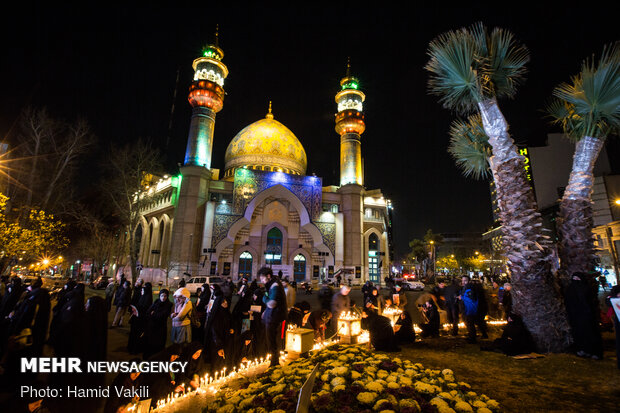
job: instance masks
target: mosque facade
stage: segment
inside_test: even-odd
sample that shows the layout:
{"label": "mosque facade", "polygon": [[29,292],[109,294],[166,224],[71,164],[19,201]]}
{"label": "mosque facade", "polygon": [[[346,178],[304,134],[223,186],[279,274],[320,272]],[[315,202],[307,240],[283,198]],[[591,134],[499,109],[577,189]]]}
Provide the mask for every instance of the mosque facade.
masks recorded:
{"label": "mosque facade", "polygon": [[206,47],[205,54],[193,61],[194,77],[187,99],[193,108],[184,163],[177,176],[164,176],[149,188],[149,201],[141,210],[141,221],[136,230],[139,247],[139,260],[144,272],[165,273],[170,277],[213,275],[255,278],[259,267],[268,266],[299,282],[316,282],[340,274],[357,285],[369,280],[377,282],[389,272],[391,261],[391,204],[378,188],[370,190],[364,187],[362,162],[361,137],[365,129],[363,106],[365,95],[359,88],[359,81],[347,71],[335,98],[338,110],[335,116],[335,130],[340,136],[340,185],[325,185],[321,177],[306,174],[307,156],[303,146],[293,132],[275,118],[270,105],[266,116],[242,129],[230,142],[226,151],[224,171],[212,168],[211,161],[216,113],[223,109],[225,79],[229,70],[222,61],[224,54],[217,44]]}

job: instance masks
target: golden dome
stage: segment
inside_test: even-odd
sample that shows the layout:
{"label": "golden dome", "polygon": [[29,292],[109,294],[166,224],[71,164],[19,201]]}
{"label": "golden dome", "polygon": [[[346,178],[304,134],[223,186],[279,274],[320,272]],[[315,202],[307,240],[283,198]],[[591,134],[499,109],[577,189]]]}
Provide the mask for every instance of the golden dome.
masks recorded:
{"label": "golden dome", "polygon": [[272,118],[271,105],[267,117],[247,126],[236,135],[229,144],[225,154],[225,178],[233,177],[235,169],[242,168],[270,171],[278,171],[305,176],[307,161],[305,150],[295,135],[285,126]]}

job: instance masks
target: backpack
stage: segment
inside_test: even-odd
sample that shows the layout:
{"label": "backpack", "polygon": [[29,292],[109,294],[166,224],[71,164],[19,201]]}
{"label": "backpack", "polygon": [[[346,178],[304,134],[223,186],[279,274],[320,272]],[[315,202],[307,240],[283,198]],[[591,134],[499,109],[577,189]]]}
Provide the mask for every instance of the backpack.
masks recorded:
{"label": "backpack", "polygon": [[470,286],[462,293],[462,301],[464,305],[464,314],[467,316],[472,316],[477,314],[478,308],[478,299],[474,291]]}

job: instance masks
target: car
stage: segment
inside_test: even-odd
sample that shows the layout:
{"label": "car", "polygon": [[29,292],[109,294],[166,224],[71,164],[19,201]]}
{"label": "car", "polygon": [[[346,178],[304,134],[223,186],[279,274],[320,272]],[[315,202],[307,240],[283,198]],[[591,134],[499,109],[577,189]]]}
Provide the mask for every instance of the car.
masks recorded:
{"label": "car", "polygon": [[202,287],[202,285],[206,283],[209,284],[221,284],[226,280],[222,277],[216,276],[195,276],[186,281],[185,287],[189,290],[191,294],[196,294],[198,289]]}
{"label": "car", "polygon": [[401,281],[402,288],[407,291],[423,291],[425,287],[424,283],[417,281],[403,281],[402,283]]}
{"label": "car", "polygon": [[104,289],[107,287],[110,278],[107,276],[99,276],[98,278],[93,281],[90,285],[91,288],[96,289]]}

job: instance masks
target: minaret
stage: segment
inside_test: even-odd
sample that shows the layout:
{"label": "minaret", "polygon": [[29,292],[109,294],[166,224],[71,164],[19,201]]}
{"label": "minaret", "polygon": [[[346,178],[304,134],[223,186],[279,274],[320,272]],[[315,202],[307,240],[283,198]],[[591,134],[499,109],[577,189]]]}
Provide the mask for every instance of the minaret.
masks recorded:
{"label": "minaret", "polygon": [[343,223],[343,239],[344,243],[343,258],[343,265],[350,267],[360,267],[365,268],[367,264],[363,258],[363,236],[362,232],[363,226],[363,177],[360,136],[365,130],[364,116],[362,111],[365,95],[359,90],[359,83],[358,79],[350,75],[350,62],[348,62],[346,76],[340,81],[341,89],[336,95],[335,99],[338,105],[338,112],[335,116],[335,130],[341,136],[340,151],[340,181],[341,207]]}
{"label": "minaret", "polygon": [[199,269],[200,249],[202,243],[206,206],[209,196],[209,185],[212,178],[211,164],[215,116],[223,107],[224,91],[223,86],[229,70],[221,61],[224,55],[218,44],[218,35],[217,30],[215,44],[206,47],[202,56],[193,61],[194,78],[189,90],[188,100],[193,108],[191,118],[184,164],[180,169],[182,177],[174,219],[170,247],[169,277],[185,273],[196,275]]}
{"label": "minaret", "polygon": [[213,142],[213,135],[216,113],[222,109],[225,92],[223,88],[224,80],[228,74],[228,69],[221,61],[224,55],[223,51],[218,47],[218,34],[216,30],[216,44],[207,46],[203,55],[193,61],[194,77],[189,90],[188,100],[193,108],[184,165],[192,165],[203,166],[211,170],[211,162]]}
{"label": "minaret", "polygon": [[351,184],[363,185],[363,178],[361,148],[361,135],[365,130],[363,107],[365,96],[359,89],[359,80],[350,75],[350,62],[348,62],[346,76],[340,81],[341,89],[335,96],[335,100],[338,105],[338,112],[335,116],[336,125],[335,130],[341,136],[340,151],[340,186]]}

